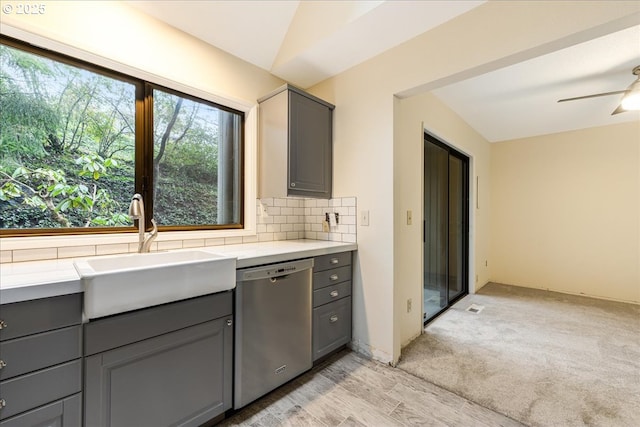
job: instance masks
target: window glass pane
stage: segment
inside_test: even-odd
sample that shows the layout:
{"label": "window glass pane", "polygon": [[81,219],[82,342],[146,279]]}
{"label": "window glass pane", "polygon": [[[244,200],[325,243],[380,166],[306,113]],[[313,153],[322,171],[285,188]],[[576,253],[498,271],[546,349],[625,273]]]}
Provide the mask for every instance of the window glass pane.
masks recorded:
{"label": "window glass pane", "polygon": [[134,194],[135,168],[135,85],[81,68],[4,45],[0,45],[0,229],[47,229],[128,226],[132,224],[127,214],[130,196]]}
{"label": "window glass pane", "polygon": [[153,92],[153,125],[154,141],[153,182],[154,218],[159,226],[185,227],[190,226],[233,225],[241,223],[241,143],[242,115],[224,110],[204,101],[197,101],[156,89]]}

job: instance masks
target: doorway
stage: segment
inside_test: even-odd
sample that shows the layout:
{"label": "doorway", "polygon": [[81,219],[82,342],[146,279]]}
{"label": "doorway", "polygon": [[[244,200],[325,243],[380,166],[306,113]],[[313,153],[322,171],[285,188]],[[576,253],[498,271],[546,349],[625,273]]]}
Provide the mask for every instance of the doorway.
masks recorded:
{"label": "doorway", "polygon": [[453,148],[429,134],[424,134],[424,202],[423,235],[424,252],[423,297],[423,320],[425,324],[443,312],[459,299],[468,293],[469,221],[469,158]]}

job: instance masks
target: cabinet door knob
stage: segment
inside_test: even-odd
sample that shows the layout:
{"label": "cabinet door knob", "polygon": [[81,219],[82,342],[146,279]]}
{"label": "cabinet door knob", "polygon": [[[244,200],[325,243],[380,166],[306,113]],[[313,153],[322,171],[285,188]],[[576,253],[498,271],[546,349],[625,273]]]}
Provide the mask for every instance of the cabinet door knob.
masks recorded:
{"label": "cabinet door knob", "polygon": [[334,290],[330,292],[330,296],[333,297],[337,297],[339,294],[338,290]]}
{"label": "cabinet door knob", "polygon": [[7,366],[5,362],[2,360],[0,360],[0,369],[1,369]]}
{"label": "cabinet door knob", "polygon": [[334,323],[338,321],[338,316],[334,314],[330,318],[330,322],[333,323]]}
{"label": "cabinet door knob", "polygon": [[331,278],[329,279],[333,281],[338,280],[338,276],[337,274],[333,274],[329,277]]}
{"label": "cabinet door knob", "polygon": [[289,185],[292,187],[295,187],[296,186],[295,182],[293,182]]}
{"label": "cabinet door knob", "polygon": [[231,319],[227,319],[226,322],[227,326],[232,326],[233,322],[233,320]]}
{"label": "cabinet door knob", "polygon": [[6,402],[5,400],[0,398],[0,410],[6,406]]}
{"label": "cabinet door knob", "polygon": [[6,322],[5,321],[0,319],[0,330],[4,329],[8,326]]}

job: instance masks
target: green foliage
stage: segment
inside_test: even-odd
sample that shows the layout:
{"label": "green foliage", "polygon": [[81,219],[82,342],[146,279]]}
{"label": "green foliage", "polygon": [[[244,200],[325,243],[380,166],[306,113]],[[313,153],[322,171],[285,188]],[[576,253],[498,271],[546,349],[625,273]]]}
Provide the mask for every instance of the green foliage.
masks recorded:
{"label": "green foliage", "polygon": [[[135,85],[0,44],[0,228],[11,229],[77,227],[108,227],[130,225],[127,209],[135,188]],[[218,110],[212,106],[154,89],[154,175],[156,220],[163,225],[215,224],[217,220],[218,140]]]}

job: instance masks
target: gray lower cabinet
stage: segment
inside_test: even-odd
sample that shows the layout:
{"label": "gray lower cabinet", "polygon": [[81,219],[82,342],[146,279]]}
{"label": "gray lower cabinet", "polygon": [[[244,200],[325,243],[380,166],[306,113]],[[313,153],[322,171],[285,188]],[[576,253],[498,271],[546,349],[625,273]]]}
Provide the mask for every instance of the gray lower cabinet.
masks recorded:
{"label": "gray lower cabinet", "polygon": [[[232,362],[233,352],[232,292],[217,294],[174,303],[98,320],[87,324],[86,337],[90,353],[103,342],[114,342],[113,347],[85,357],[85,427],[121,427],[198,426],[224,413],[232,404]],[[120,338],[126,334],[131,338],[123,346]],[[145,331],[146,336],[140,336],[139,331]],[[155,325],[165,325],[161,329]]]}
{"label": "gray lower cabinet", "polygon": [[314,362],[330,354],[350,342],[352,329],[351,271],[351,251],[342,253],[317,257],[314,261],[313,288],[313,358]]}
{"label": "gray lower cabinet", "polygon": [[0,405],[0,427],[42,427],[47,426],[80,427],[82,418],[82,358],[81,293],[0,305]]}

